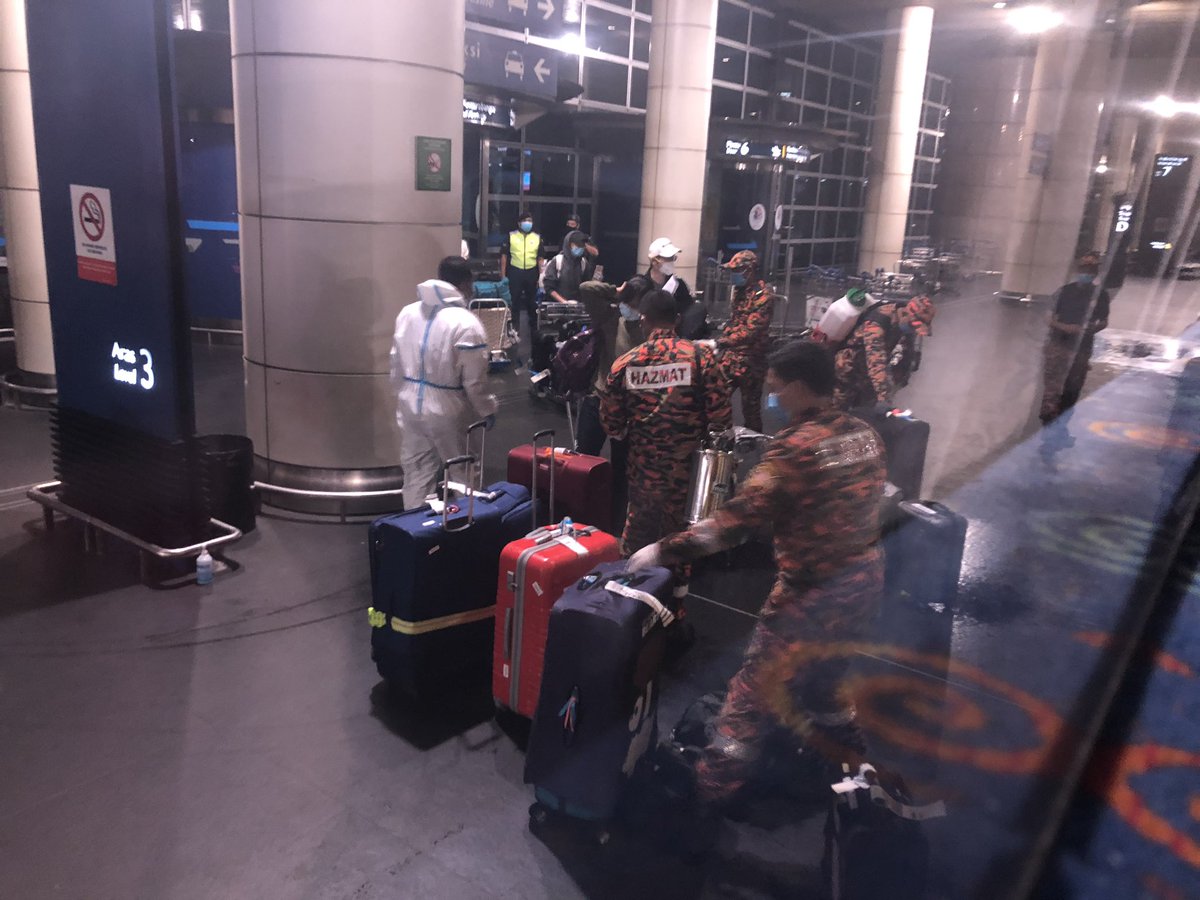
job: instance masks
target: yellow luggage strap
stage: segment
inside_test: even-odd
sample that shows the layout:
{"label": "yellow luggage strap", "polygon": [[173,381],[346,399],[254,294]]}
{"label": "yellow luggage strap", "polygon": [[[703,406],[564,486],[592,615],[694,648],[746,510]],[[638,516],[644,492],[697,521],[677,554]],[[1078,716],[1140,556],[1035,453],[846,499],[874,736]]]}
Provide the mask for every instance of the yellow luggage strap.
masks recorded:
{"label": "yellow luggage strap", "polygon": [[[390,618],[391,629],[398,633],[408,635],[418,635],[492,618],[495,613],[495,605],[492,606],[415,622],[403,620],[395,617]],[[368,608],[370,622],[373,628],[381,628],[387,625],[389,618],[386,614],[373,608]]]}

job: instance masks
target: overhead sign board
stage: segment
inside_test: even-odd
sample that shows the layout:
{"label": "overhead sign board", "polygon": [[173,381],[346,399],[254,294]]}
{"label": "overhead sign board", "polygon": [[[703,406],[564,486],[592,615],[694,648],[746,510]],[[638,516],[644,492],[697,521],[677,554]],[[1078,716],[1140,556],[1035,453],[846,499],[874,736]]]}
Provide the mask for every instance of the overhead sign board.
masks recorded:
{"label": "overhead sign board", "polygon": [[463,103],[463,121],[475,125],[508,128],[515,127],[515,115],[512,107],[506,104],[500,104],[464,98]]}
{"label": "overhead sign board", "polygon": [[491,34],[467,29],[464,42],[465,64],[465,79],[467,83],[495,88],[510,94],[522,94],[554,99],[558,91],[558,60],[555,52],[545,48]]}
{"label": "overhead sign board", "polygon": [[544,36],[558,36],[562,31],[563,20],[562,11],[564,0],[466,0],[467,19],[493,24],[518,31],[528,30],[532,33]]}
{"label": "overhead sign board", "polygon": [[731,139],[726,139],[722,148],[722,155],[734,159],[785,161],[801,164],[808,162],[812,157],[811,151],[805,145]]}

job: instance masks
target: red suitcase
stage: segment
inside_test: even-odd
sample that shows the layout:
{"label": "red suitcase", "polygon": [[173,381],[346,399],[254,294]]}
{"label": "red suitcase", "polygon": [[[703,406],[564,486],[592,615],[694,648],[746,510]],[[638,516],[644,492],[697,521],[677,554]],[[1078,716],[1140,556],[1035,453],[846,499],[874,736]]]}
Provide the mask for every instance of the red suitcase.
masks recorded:
{"label": "red suitcase", "polygon": [[539,477],[548,477],[551,455],[554,459],[558,494],[557,507],[560,513],[577,521],[589,522],[603,531],[611,531],[612,499],[612,470],[610,462],[602,457],[583,454],[563,448],[536,448],[536,440],[548,435],[553,442],[554,431],[544,431],[535,436],[534,443],[518,446],[509,452],[507,468],[507,481],[533,489],[533,458],[537,453]]}
{"label": "red suitcase", "polygon": [[[573,523],[565,529],[560,523],[534,530],[528,537],[508,544],[501,553],[497,593],[493,677],[493,695],[497,704],[531,718],[537,709],[551,608],[569,587],[590,573],[600,563],[620,559],[619,543],[616,538],[593,527]],[[554,475],[550,474],[551,518],[554,513]],[[537,506],[537,481],[531,474],[534,510]],[[553,433],[545,432],[535,436],[535,445],[539,438]],[[543,471],[552,473],[549,464]]]}

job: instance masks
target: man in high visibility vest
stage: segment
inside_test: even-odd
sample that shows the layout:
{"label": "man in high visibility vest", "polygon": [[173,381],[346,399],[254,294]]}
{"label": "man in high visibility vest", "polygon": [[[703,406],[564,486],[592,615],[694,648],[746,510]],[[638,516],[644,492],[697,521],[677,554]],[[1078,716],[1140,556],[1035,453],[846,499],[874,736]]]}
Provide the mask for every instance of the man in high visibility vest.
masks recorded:
{"label": "man in high visibility vest", "polygon": [[541,236],[533,230],[533,219],[530,213],[522,212],[518,220],[518,228],[510,233],[502,248],[501,265],[501,275],[508,278],[512,302],[512,311],[514,323],[519,332],[521,312],[525,311],[529,324],[531,340],[536,339],[536,296],[540,271],[539,263],[542,256],[543,244]]}

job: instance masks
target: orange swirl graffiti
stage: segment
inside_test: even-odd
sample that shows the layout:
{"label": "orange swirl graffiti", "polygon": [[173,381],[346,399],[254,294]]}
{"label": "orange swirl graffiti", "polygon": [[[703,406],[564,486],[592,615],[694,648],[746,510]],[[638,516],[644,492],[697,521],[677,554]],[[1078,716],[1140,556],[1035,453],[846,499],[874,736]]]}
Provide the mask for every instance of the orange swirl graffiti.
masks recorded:
{"label": "orange swirl graffiti", "polygon": [[[1048,703],[967,663],[941,656],[892,646],[854,642],[835,643],[795,642],[764,666],[762,682],[767,686],[766,704],[783,723],[802,735],[810,729],[810,720],[803,710],[797,708],[791,682],[807,666],[825,660],[863,654],[906,665],[947,672],[948,682],[933,682],[921,675],[889,674],[856,677],[847,684],[865,708],[871,710],[870,732],[912,752],[997,773],[1024,774],[1047,771],[1053,742],[1060,734],[1066,723]],[[1040,741],[1035,747],[1008,749],[972,745],[925,733],[911,721],[901,721],[894,715],[880,716],[874,706],[875,699],[886,695],[896,697],[915,722],[937,723],[956,732],[980,732],[987,726],[987,716],[974,697],[964,694],[954,679],[981,688],[1016,705],[1029,718]]]}

